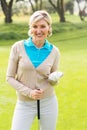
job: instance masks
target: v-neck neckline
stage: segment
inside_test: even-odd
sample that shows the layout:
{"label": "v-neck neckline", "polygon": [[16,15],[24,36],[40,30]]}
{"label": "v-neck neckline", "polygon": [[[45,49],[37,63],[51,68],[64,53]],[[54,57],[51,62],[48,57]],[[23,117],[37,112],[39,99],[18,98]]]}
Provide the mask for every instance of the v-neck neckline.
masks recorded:
{"label": "v-neck neckline", "polygon": [[24,51],[26,58],[27,56],[28,62],[30,62],[34,69],[36,69],[40,68],[41,65],[45,63],[44,62],[48,61],[47,60],[51,55],[54,49],[54,46],[53,48],[49,55],[45,58],[43,62],[42,62],[36,67],[34,66],[30,58],[29,56],[28,58],[28,56],[25,49],[24,44],[24,40],[22,44],[23,50]]}

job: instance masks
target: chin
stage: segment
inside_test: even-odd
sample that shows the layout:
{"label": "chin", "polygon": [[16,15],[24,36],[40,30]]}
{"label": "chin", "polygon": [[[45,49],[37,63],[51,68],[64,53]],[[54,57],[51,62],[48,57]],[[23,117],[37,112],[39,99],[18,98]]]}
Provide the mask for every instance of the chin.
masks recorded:
{"label": "chin", "polygon": [[37,40],[44,40],[46,38],[40,37],[38,37]]}

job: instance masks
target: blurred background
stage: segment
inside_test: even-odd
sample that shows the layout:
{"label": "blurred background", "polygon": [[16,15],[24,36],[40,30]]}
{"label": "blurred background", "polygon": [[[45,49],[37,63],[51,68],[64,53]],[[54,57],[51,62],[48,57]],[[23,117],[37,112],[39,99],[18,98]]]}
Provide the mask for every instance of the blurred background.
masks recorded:
{"label": "blurred background", "polygon": [[[16,93],[14,89],[6,82],[6,73],[8,62],[11,46],[16,42],[20,40],[23,40],[28,38],[29,20],[30,15],[37,10],[47,10],[50,14],[52,18],[53,24],[52,22],[53,35],[47,39],[51,42],[51,43],[55,45],[59,48],[61,55],[59,71],[63,71],[64,75],[60,80],[59,84],[54,87],[58,99],[59,107],[59,112],[57,126],[57,130],[87,130],[87,75],[87,0],[0,0],[0,130],[10,130],[12,118],[13,113],[16,101]],[[36,130],[38,127],[37,118],[36,118],[32,127],[31,130]]]}

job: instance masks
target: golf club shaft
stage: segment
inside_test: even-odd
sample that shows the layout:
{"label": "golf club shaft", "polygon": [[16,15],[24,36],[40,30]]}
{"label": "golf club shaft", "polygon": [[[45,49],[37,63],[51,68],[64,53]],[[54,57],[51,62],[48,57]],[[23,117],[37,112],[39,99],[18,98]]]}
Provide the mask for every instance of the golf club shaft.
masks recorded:
{"label": "golf club shaft", "polygon": [[39,120],[40,118],[40,100],[37,100],[37,114]]}
{"label": "golf club shaft", "polygon": [[37,100],[37,111],[38,123],[38,130],[40,130],[40,100]]}

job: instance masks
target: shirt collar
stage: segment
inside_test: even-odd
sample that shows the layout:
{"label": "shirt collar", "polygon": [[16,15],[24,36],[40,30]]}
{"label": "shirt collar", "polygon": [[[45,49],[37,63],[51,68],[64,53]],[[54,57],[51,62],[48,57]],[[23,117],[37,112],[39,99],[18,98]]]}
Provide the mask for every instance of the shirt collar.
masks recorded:
{"label": "shirt collar", "polygon": [[[34,47],[37,48],[35,45],[32,40],[32,37],[31,37],[26,40],[25,41],[26,46],[30,47]],[[43,48],[50,49],[50,43],[46,40],[45,39],[45,43],[43,47],[40,48]]]}

